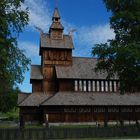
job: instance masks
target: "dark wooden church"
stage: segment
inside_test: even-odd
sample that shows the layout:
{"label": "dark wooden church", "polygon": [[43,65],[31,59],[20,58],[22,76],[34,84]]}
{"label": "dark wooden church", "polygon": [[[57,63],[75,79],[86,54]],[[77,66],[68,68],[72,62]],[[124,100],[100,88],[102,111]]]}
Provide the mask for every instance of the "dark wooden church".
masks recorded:
{"label": "dark wooden church", "polygon": [[20,109],[20,119],[25,122],[35,122],[42,123],[46,122],[51,123],[60,122],[58,123],[77,122],[102,122],[117,121],[121,122],[125,121],[134,121],[139,122],[140,118],[140,93],[131,94],[127,94],[121,95],[119,92],[119,79],[115,77],[109,80],[106,79],[106,73],[98,73],[94,71],[97,62],[97,58],[92,58],[72,57],[72,51],[74,47],[72,37],[68,35],[63,34],[64,27],[61,25],[58,9],[55,9],[53,14],[52,23],[49,30],[49,33],[41,33],[40,40],[40,47],[41,65],[31,65],[31,74],[30,81],[32,85],[32,93],[30,94],[20,93],[18,97],[18,105]]}

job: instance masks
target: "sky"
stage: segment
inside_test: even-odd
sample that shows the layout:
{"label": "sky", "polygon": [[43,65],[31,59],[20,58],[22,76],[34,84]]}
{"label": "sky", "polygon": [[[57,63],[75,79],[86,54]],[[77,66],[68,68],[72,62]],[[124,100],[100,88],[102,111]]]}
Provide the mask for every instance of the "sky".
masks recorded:
{"label": "sky", "polygon": [[[52,22],[52,18],[53,12],[55,7],[57,7],[59,11],[61,19],[61,22],[64,27],[64,34],[68,34],[70,30],[74,29],[76,30],[73,34],[73,41],[74,45],[73,56],[82,57],[94,57],[91,55],[91,51],[95,44],[100,43],[105,43],[108,39],[112,39],[115,36],[113,31],[110,27],[109,22],[109,18],[112,14],[108,12],[102,0],[25,0],[25,2],[22,6],[22,9],[25,9],[27,6],[29,10],[29,24],[20,35],[18,39],[18,47],[23,50],[25,50],[25,53],[27,57],[31,59],[31,63],[34,64],[40,64],[39,48],[40,34],[40,32],[34,27],[36,26],[42,29],[44,31],[43,32],[47,33]],[[28,93],[32,92],[32,87],[30,83],[30,70],[24,74],[24,80],[22,84],[19,84],[19,88],[20,88],[22,92],[26,92]]]}

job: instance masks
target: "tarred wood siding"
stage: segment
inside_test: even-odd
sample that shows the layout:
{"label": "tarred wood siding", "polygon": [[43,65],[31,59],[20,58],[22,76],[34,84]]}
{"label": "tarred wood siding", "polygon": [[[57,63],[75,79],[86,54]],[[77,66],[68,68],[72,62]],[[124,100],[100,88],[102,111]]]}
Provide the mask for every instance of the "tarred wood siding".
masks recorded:
{"label": "tarred wood siding", "polygon": [[56,80],[47,79],[43,80],[43,91],[47,93],[48,92],[57,92],[58,88],[57,80]]}
{"label": "tarred wood siding", "polygon": [[20,110],[20,119],[22,116],[23,121],[26,122],[35,122],[33,121],[41,123],[43,122],[43,112],[41,108],[35,107],[21,107]]}
{"label": "tarred wood siding", "polygon": [[[45,49],[47,50],[43,50],[42,63],[42,71],[44,79],[43,80],[43,91],[46,92],[57,92],[59,90],[58,87],[58,82],[56,76],[55,65],[71,65],[72,61],[72,52],[71,50],[61,49]],[[67,84],[66,87],[66,89],[72,90],[73,88],[71,84]],[[64,84],[63,86],[65,86]]]}
{"label": "tarred wood siding", "polygon": [[59,82],[59,91],[74,91],[74,80],[60,79]]}
{"label": "tarred wood siding", "polygon": [[71,65],[72,63],[72,50],[60,49],[46,49],[48,50],[44,50],[43,53],[43,65]]}
{"label": "tarred wood siding", "polygon": [[[86,106],[88,107],[82,106],[75,106],[71,107],[61,106],[50,106],[46,107],[21,107],[20,110],[20,116],[23,116],[23,120],[26,122],[32,121],[30,122],[36,121],[41,123],[46,122],[44,115],[48,114],[48,122],[53,122],[51,123],[58,122],[93,122],[118,121],[123,121],[128,120],[126,121],[134,120],[132,121],[140,120],[140,107],[136,107],[126,106],[125,108],[126,110],[132,108],[132,112],[124,112],[122,111],[124,107],[119,107],[119,111],[117,112],[108,112],[108,109],[113,107],[94,106]],[[83,112],[85,111],[83,110],[88,111],[87,109],[89,109],[89,112]],[[117,108],[118,109],[117,105],[115,108],[114,106],[113,109]],[[72,111],[73,109],[73,112],[70,112],[70,110]]]}
{"label": "tarred wood siding", "polygon": [[40,80],[32,80],[32,92],[42,92],[42,81]]}
{"label": "tarred wood siding", "polygon": [[[128,120],[126,121],[133,120],[140,120],[140,109],[139,112],[135,112],[135,107],[132,108],[132,110],[132,112],[121,112],[121,109],[122,111],[124,107],[120,107],[118,112],[108,112],[108,109],[118,109],[118,107],[112,107],[114,108],[107,106],[109,107],[101,107],[97,106],[97,107],[88,106],[90,112],[78,112],[82,109],[86,109],[86,107],[84,106],[73,106],[73,111],[75,110],[75,112],[68,112],[64,112],[64,108],[67,108],[68,110],[68,107],[62,106],[58,107],[59,106],[55,107],[48,107],[44,108],[44,114],[48,114],[49,118],[48,119],[49,122],[96,122],[113,121]],[[131,107],[128,106],[124,108],[127,109],[131,108]],[[72,110],[72,107],[70,107],[69,110]]]}

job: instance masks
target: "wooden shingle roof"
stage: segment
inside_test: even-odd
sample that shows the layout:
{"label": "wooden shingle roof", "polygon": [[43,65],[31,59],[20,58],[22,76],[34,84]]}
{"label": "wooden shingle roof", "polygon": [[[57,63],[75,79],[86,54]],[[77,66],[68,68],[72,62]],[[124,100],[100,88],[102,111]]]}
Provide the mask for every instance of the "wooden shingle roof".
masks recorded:
{"label": "wooden shingle roof", "polygon": [[60,20],[60,15],[58,9],[59,8],[56,8],[54,9],[53,18],[59,18]]}
{"label": "wooden shingle roof", "polygon": [[140,105],[140,94],[128,94],[122,95],[118,93],[119,94],[113,93],[90,93],[86,92],[84,93],[80,92],[82,93],[62,92],[64,93],[59,92],[53,96],[48,100],[47,100],[43,103],[41,105],[73,105],[71,106],[76,105],[74,106],[79,105],[88,105],[99,106],[114,105],[112,106],[118,105],[116,106],[120,105],[124,106],[129,105]]}
{"label": "wooden shingle roof", "polygon": [[40,47],[43,48],[52,48],[67,49],[73,49],[74,48],[72,40],[70,36],[68,35],[63,35],[63,39],[51,39],[49,34],[43,33],[42,35],[41,33],[41,38]]}
{"label": "wooden shingle roof", "polygon": [[118,93],[97,93],[79,92],[59,92],[53,95],[49,95],[42,93],[32,93],[24,100],[18,105],[21,106],[49,106],[70,105],[68,106],[78,105],[83,106],[81,105],[87,106],[85,105],[98,106],[123,106],[132,105],[130,106],[136,105],[140,105],[140,95],[139,93],[131,94],[126,94],[122,95]]}
{"label": "wooden shingle roof", "polygon": [[47,95],[44,93],[32,93],[24,100],[22,101],[24,102],[19,103],[19,106],[38,106],[50,96],[51,95]]}
{"label": "wooden shingle roof", "polygon": [[17,103],[19,104],[25,100],[30,94],[28,93],[22,93],[18,94],[18,102]]}
{"label": "wooden shingle roof", "polygon": [[[99,72],[95,72],[95,70],[94,70],[96,66],[97,60],[98,59],[92,58],[85,58],[73,57],[72,62],[72,66],[56,66],[56,70],[57,78],[68,79],[106,79],[107,75],[106,73],[102,72],[103,73]],[[116,75],[114,78],[111,79],[117,79]]]}
{"label": "wooden shingle roof", "polygon": [[31,65],[31,74],[30,79],[40,80],[44,79],[43,78],[41,71],[41,66],[39,65]]}
{"label": "wooden shingle roof", "polygon": [[50,27],[50,29],[59,29],[63,30],[64,28],[60,22],[53,22]]}

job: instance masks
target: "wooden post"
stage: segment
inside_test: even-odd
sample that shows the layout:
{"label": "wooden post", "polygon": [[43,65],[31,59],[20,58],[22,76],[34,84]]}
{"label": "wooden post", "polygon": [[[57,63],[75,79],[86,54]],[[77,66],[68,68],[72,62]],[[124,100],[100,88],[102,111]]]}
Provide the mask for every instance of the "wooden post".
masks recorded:
{"label": "wooden post", "polygon": [[106,89],[106,84],[104,80],[103,82],[104,88],[103,86],[104,90],[103,92],[107,92],[106,91],[105,87]]}
{"label": "wooden post", "polygon": [[94,81],[90,80],[91,86],[91,92],[93,92],[93,82]]}
{"label": "wooden post", "polygon": [[112,92],[114,92],[114,81],[110,81],[112,82]]}
{"label": "wooden post", "polygon": [[86,92],[89,92],[88,85],[88,80],[86,80]]}
{"label": "wooden post", "polygon": [[97,80],[95,80],[95,92],[97,92]]}
{"label": "wooden post", "polygon": [[82,84],[82,91],[84,91],[84,80],[81,80]]}
{"label": "wooden post", "polygon": [[123,126],[124,125],[122,112],[121,109],[121,107],[119,107],[119,121],[121,126]]}
{"label": "wooden post", "polygon": [[25,125],[24,119],[22,113],[20,116],[20,129],[23,129]]}
{"label": "wooden post", "polygon": [[101,81],[99,79],[99,91],[100,93],[102,91],[101,87],[102,89],[101,85]]}
{"label": "wooden post", "polygon": [[139,126],[139,123],[137,119],[136,122],[136,126]]}
{"label": "wooden post", "polygon": [[120,125],[123,126],[124,126],[124,121],[122,120],[120,120]]}
{"label": "wooden post", "polygon": [[79,84],[79,80],[77,80],[77,91],[81,91],[78,89],[80,89]]}
{"label": "wooden post", "polygon": [[111,92],[110,87],[110,81],[108,81],[108,92]]}
{"label": "wooden post", "polygon": [[108,125],[108,123],[106,119],[104,122],[104,127],[107,127]]}
{"label": "wooden post", "polygon": [[104,116],[105,114],[104,121],[104,127],[107,127],[108,125],[108,113],[107,108],[105,108],[105,111]]}
{"label": "wooden post", "polygon": [[48,127],[49,127],[48,118],[48,114],[45,114],[45,126]]}

